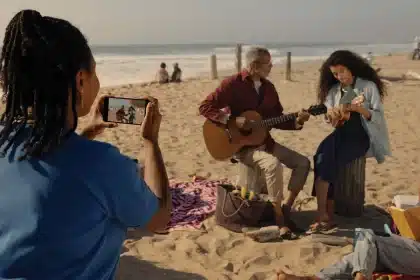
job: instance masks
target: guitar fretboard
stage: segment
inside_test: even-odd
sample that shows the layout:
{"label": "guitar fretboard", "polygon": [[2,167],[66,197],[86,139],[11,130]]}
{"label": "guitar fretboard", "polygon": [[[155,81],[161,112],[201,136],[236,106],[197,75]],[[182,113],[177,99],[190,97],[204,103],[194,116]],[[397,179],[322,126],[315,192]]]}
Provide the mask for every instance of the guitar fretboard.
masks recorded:
{"label": "guitar fretboard", "polygon": [[297,118],[298,114],[299,113],[292,113],[284,115],[278,117],[272,118],[267,119],[260,121],[258,125],[266,128],[270,128],[281,123],[287,122]]}

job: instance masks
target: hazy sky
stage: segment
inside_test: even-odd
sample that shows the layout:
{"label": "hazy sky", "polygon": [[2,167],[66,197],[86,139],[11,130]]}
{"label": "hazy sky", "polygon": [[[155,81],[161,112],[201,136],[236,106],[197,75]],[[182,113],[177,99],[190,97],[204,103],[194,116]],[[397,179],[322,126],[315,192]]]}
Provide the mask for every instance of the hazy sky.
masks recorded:
{"label": "hazy sky", "polygon": [[245,0],[13,0],[0,0],[0,20],[1,40],[6,25],[14,13],[24,8],[38,9],[42,14],[64,18],[81,28],[92,44],[152,44],[169,43],[236,42],[252,43],[266,42],[368,42],[389,43],[410,42],[415,35],[420,35],[420,0]]}

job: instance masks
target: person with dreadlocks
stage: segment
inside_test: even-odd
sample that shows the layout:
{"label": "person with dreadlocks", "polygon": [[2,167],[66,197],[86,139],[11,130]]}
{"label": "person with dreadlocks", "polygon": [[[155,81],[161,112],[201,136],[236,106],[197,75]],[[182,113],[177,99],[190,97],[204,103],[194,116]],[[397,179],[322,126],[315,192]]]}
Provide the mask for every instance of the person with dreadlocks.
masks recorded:
{"label": "person with dreadlocks", "polygon": [[[113,279],[119,259],[120,251],[128,227],[145,227],[153,232],[165,228],[169,220],[171,207],[168,178],[158,143],[158,137],[161,118],[158,101],[151,97],[140,131],[144,141],[145,156],[143,180],[133,160],[121,154],[115,146],[92,140],[105,129],[116,125],[102,122],[103,98],[96,98],[100,87],[95,68],[95,62],[87,41],[81,32],[69,22],[61,19],[43,16],[38,11],[22,10],[12,18],[6,29],[0,60],[0,76],[4,78],[3,85],[6,101],[5,112],[1,115],[0,145],[0,279],[42,279],[46,280],[73,279]],[[91,112],[91,123],[79,134],[75,133],[79,118]]]}
{"label": "person with dreadlocks", "polygon": [[319,80],[318,97],[319,102],[325,104],[328,109],[327,115],[329,122],[334,126],[335,130],[321,142],[314,156],[314,182],[313,195],[317,197],[318,211],[318,219],[309,229],[309,233],[328,230],[334,226],[332,219],[334,211],[334,183],[337,177],[337,169],[363,156],[373,157],[380,163],[384,162],[386,156],[390,155],[390,148],[387,125],[384,114],[383,101],[385,94],[385,88],[377,73],[364,58],[348,50],[337,50],[323,63]]}

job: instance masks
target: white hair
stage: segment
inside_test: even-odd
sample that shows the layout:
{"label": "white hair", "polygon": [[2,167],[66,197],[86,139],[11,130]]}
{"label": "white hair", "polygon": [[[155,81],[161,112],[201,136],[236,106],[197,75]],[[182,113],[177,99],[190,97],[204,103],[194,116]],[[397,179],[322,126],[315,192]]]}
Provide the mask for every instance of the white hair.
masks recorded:
{"label": "white hair", "polygon": [[250,65],[260,60],[263,56],[270,55],[270,54],[267,48],[259,47],[251,47],[247,52],[245,56],[245,62],[247,67],[248,67],[252,66]]}

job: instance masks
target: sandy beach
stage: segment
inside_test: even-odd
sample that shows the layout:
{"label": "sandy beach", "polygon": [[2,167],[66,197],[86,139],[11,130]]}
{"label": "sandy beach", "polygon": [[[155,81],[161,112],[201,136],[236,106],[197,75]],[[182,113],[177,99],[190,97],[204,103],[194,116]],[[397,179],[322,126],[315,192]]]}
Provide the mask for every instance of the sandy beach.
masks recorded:
{"label": "sandy beach", "polygon": [[[270,243],[257,243],[241,234],[233,233],[215,225],[214,217],[205,221],[203,230],[174,231],[166,235],[152,235],[140,230],[130,230],[122,252],[117,279],[124,280],[150,279],[157,280],[179,279],[244,280],[274,279],[274,271],[285,264],[294,272],[300,274],[313,273],[337,260],[351,250],[352,246],[336,247],[312,242],[309,236],[299,240]],[[381,228],[383,224],[383,214],[370,205],[385,206],[395,194],[417,194],[420,154],[420,128],[417,124],[420,113],[418,107],[420,80],[400,79],[409,69],[420,74],[420,61],[410,61],[407,55],[393,55],[374,58],[374,65],[382,68],[381,74],[392,81],[384,104],[393,154],[384,164],[378,165],[372,158],[367,161],[366,182],[366,212],[362,218],[352,219],[337,218],[341,234],[348,235],[354,227],[366,227]],[[201,129],[204,119],[198,115],[198,103],[218,85],[220,80],[211,80],[206,77],[187,81],[179,84],[153,85],[126,85],[101,89],[102,93],[111,93],[116,96],[131,97],[153,96],[159,99],[163,119],[160,132],[160,144],[170,178],[179,181],[190,181],[194,175],[215,179],[227,178],[235,182],[238,168],[229,162],[219,162],[212,159],[205,148]],[[286,113],[308,107],[316,102],[315,88],[318,80],[320,61],[292,63],[292,81],[284,81],[284,65],[276,65],[273,69],[270,79],[275,85]],[[299,152],[311,159],[319,143],[332,130],[319,116],[309,119],[302,131],[287,131],[273,130],[272,134],[278,142]],[[121,125],[106,132],[97,139],[115,144],[124,153],[141,161],[143,144],[139,132],[139,126]],[[292,213],[295,220],[301,227],[306,228],[314,217],[315,201],[311,200],[303,205],[301,211]],[[312,189],[313,177],[312,172],[298,201],[307,198]],[[285,183],[291,172],[285,168]],[[87,119],[80,121],[80,129],[86,124]]]}

